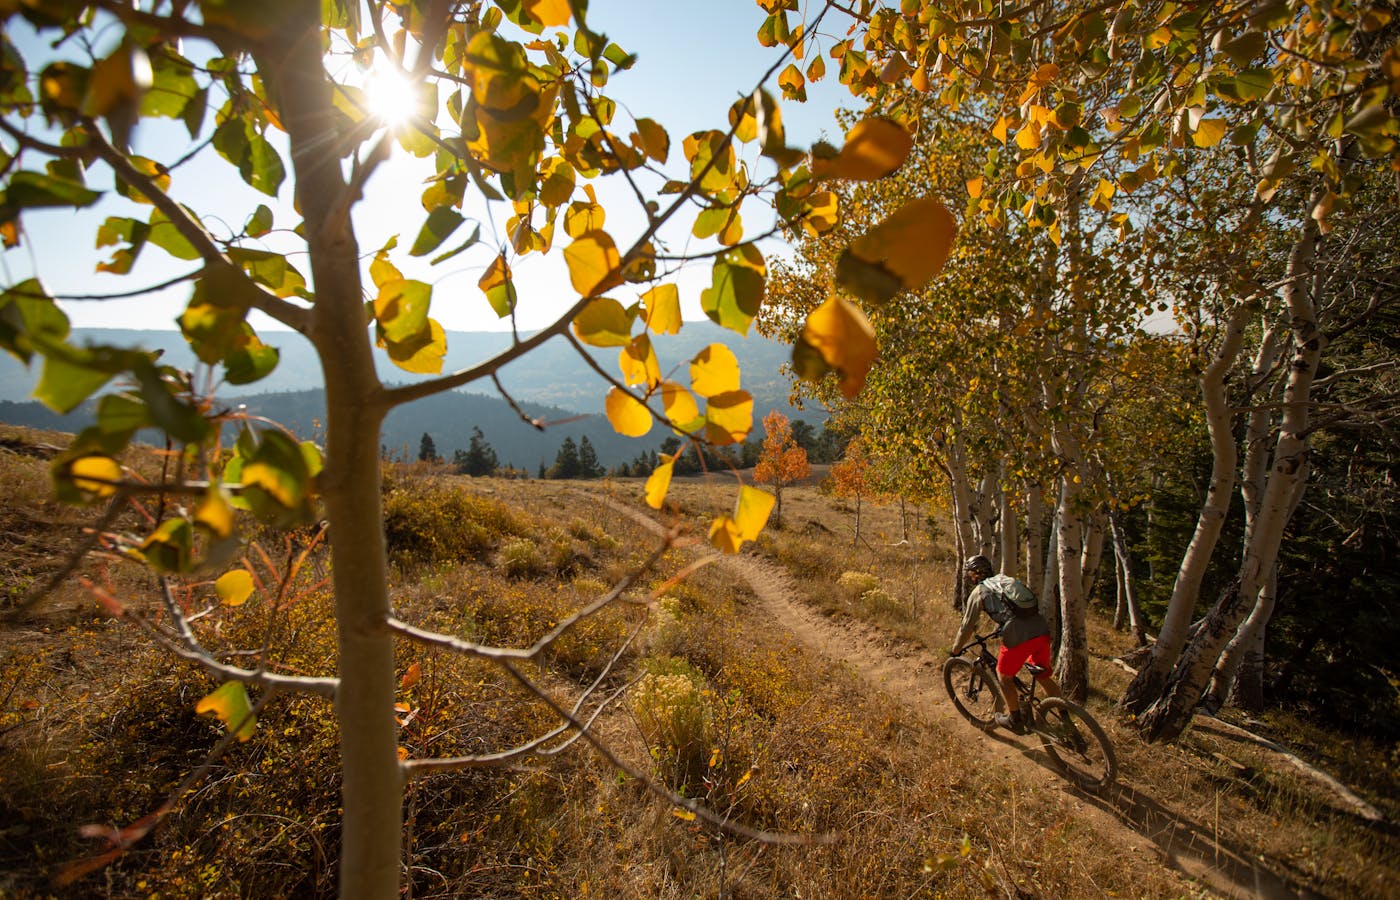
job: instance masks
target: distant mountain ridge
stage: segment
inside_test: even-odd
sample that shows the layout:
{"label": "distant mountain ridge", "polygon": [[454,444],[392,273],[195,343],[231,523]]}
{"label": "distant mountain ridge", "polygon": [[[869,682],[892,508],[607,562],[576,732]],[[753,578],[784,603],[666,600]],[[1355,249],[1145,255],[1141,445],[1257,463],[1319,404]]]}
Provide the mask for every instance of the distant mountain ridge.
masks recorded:
{"label": "distant mountain ridge", "polygon": [[[671,432],[658,426],[641,439],[630,439],[617,434],[602,414],[606,385],[565,340],[554,339],[500,370],[501,385],[528,416],[549,424],[543,432],[532,427],[488,383],[477,393],[450,390],[392,410],[384,422],[382,442],[386,451],[401,457],[416,458],[422,434],[431,435],[438,454],[450,460],[455,450],[467,448],[473,427],[479,427],[501,462],[535,474],[540,464],[551,465],[565,437],[578,441],[587,436],[603,466],[612,467],[658,447]],[[249,412],[286,425],[296,433],[315,439],[325,419],[321,372],[309,343],[294,333],[272,332],[264,338],[282,351],[279,365],[269,377],[244,389],[225,387],[218,396],[227,405],[245,404]],[[825,418],[792,409],[787,402],[789,384],[779,369],[790,353],[785,345],[756,336],[742,338],[709,323],[691,322],[678,335],[657,339],[666,362],[684,363],[710,343],[723,342],[735,352],[743,373],[743,385],[755,398],[754,437],[760,437],[762,417],[773,408],[817,424]],[[93,421],[90,404],[62,417],[36,402],[28,401],[39,371],[29,371],[7,354],[0,359],[0,422],[75,433]],[[193,366],[194,357],[179,332],[75,329],[79,341],[165,350],[163,360],[181,367]],[[508,333],[449,333],[446,372],[472,365],[510,346]],[[391,382],[407,382],[413,379],[378,356],[382,377]],[[594,357],[605,371],[616,370],[616,350],[595,351]],[[232,393],[250,389],[259,393]]]}
{"label": "distant mountain ridge", "polygon": [[[499,378],[507,393],[517,401],[538,403],[582,413],[602,413],[606,385],[566,339],[557,336],[499,370]],[[723,343],[735,353],[743,373],[743,388],[754,396],[756,409],[788,408],[789,382],[780,369],[791,359],[788,345],[751,333],[747,338],[707,321],[686,322],[679,334],[654,337],[654,343],[664,365],[683,365],[710,343]],[[281,353],[278,365],[268,377],[243,388],[225,387],[219,395],[305,391],[323,387],[323,375],[311,343],[295,332],[269,331],[259,335]],[[190,370],[197,360],[181,333],[172,330],[74,329],[75,342],[140,347],[147,350],[164,350],[163,361]],[[513,339],[508,332],[448,332],[444,373],[469,368],[510,347]],[[21,402],[31,400],[39,369],[29,369],[7,354],[0,354],[0,401]],[[376,365],[385,382],[402,383],[428,379],[397,369],[382,351],[375,350]],[[618,348],[587,348],[590,355],[605,371],[617,372]],[[461,389],[469,393],[496,394],[488,379]]]}

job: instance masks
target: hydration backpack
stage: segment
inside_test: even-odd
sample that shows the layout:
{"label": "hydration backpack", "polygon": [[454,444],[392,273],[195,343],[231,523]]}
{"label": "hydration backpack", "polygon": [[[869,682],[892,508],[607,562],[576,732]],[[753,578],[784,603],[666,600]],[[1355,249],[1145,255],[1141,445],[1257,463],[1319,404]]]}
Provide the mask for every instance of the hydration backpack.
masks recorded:
{"label": "hydration backpack", "polygon": [[1038,603],[1035,596],[1026,585],[1014,577],[1002,574],[986,577],[979,585],[982,589],[981,601],[985,612],[994,620],[1003,626],[1013,618],[1028,617],[1038,613]]}

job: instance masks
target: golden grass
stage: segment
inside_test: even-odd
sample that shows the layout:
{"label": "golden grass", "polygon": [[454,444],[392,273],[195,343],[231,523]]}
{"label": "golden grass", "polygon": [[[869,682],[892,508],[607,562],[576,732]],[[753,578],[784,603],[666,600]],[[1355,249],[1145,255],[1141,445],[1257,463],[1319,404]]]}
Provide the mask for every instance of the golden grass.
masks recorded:
{"label": "golden grass", "polygon": [[[1127,856],[1103,818],[1085,817],[1086,806],[1103,803],[1110,819],[1162,809],[1167,825],[1194,825],[1232,847],[1262,854],[1292,880],[1331,895],[1378,897],[1395,894],[1395,840],[1337,813],[1325,795],[1257,750],[1196,729],[1175,748],[1143,746],[1099,698],[1092,707],[1114,736],[1132,795],[1099,801],[1079,796],[1044,769],[1030,777],[975,763],[965,735],[876,690],[776,629],[748,589],[712,566],[675,585],[665,581],[691,557],[674,549],[629,597],[665,594],[655,619],[633,606],[616,607],[579,625],[530,671],[542,686],[566,702],[600,674],[635,627],[646,627],[603,684],[609,691],[649,672],[682,676],[696,688],[685,699],[699,710],[657,728],[656,708],[624,698],[604,712],[595,729],[621,757],[745,827],[802,835],[837,834],[835,841],[786,848],[734,836],[682,817],[579,744],[556,757],[430,776],[407,789],[406,866],[415,897],[946,897],[1189,896],[1203,889],[1149,855]],[[152,648],[140,634],[83,606],[0,632],[0,895],[47,895],[50,875],[98,846],[75,829],[86,823],[126,825],[151,812],[220,738],[219,723],[194,714],[194,703],[216,685],[205,674]],[[467,509],[484,525],[464,550],[401,553],[391,587],[398,615],[471,640],[525,645],[637,567],[658,540],[598,496],[636,505],[641,485],[628,481],[588,488],[552,482],[467,479],[397,470],[390,482],[406,517],[429,529]],[[318,699],[277,698],[263,710],[255,738],[230,750],[208,778],[150,838],[78,887],[81,892],[174,896],[329,896],[334,892],[337,845],[336,727],[329,705]],[[837,619],[857,618],[924,647],[946,647],[957,621],[946,600],[952,557],[911,525],[907,545],[897,508],[863,505],[862,542],[852,542],[854,515],[807,488],[786,490],[783,530],[763,536],[758,550],[796,577],[805,601]],[[408,755],[426,757],[501,749],[552,727],[550,712],[495,667],[404,642],[400,646],[402,743]],[[323,675],[335,652],[332,613],[319,561],[302,572],[275,629],[271,658],[286,671]],[[210,646],[230,651],[263,646],[268,622],[265,597],[237,609],[216,609],[197,626]],[[729,482],[675,484],[680,520],[699,526],[734,503]],[[42,510],[43,460],[19,456],[2,460],[9,477],[35,487],[5,500],[10,522]],[[1095,625],[1093,678],[1113,697],[1128,677],[1106,659],[1126,648],[1122,636]],[[108,562],[105,575],[121,595],[149,605],[152,583],[137,567]],[[871,573],[884,597],[865,602],[834,583],[844,570]],[[515,541],[528,541],[536,554],[503,552]],[[45,521],[41,535],[72,524]],[[1394,796],[1374,798],[1396,813]]]}

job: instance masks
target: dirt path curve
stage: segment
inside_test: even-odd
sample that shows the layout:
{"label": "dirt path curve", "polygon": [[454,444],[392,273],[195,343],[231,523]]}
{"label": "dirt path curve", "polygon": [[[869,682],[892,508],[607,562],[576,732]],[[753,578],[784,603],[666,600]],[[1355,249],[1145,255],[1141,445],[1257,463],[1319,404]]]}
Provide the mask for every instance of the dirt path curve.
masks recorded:
{"label": "dirt path curve", "polygon": [[[797,584],[780,566],[751,555],[720,556],[717,565],[749,584],[764,614],[774,619],[807,649],[851,670],[872,688],[886,693],[938,729],[953,729],[981,752],[989,763],[1006,769],[1024,782],[1066,792],[1066,800],[1103,834],[1111,836],[1125,860],[1156,861],[1175,868],[1224,896],[1244,898],[1312,898],[1318,895],[1290,885],[1283,877],[1259,865],[1249,848],[1229,846],[1212,838],[1202,810],[1174,811],[1132,787],[1131,773],[1120,773],[1120,784],[1102,797],[1081,792],[1060,778],[1033,739],[1013,737],[998,731],[988,735],[975,728],[958,714],[942,689],[942,654],[915,648],[864,623],[850,619],[832,620],[802,602]],[[604,501],[657,533],[665,527],[641,511],[609,498]]]}

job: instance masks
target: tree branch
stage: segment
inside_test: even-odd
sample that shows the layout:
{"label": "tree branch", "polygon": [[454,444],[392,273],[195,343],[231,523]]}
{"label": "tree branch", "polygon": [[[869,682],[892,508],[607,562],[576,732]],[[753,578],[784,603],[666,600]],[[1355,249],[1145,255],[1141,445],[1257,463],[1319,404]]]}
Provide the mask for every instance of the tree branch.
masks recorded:
{"label": "tree branch", "polygon": [[251,306],[305,335],[309,322],[308,311],[276,296],[254,281],[225,255],[199,221],[169,195],[159,189],[148,175],[136,169],[122,152],[107,140],[93,120],[85,118],[84,125],[92,146],[100,157],[109,164],[120,178],[138,190],[162,212],[176,229],[195,249],[210,267],[224,267],[233,272],[252,289],[253,300]]}

